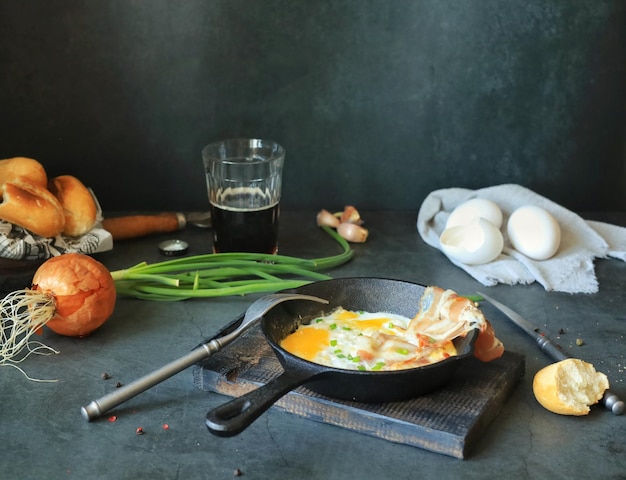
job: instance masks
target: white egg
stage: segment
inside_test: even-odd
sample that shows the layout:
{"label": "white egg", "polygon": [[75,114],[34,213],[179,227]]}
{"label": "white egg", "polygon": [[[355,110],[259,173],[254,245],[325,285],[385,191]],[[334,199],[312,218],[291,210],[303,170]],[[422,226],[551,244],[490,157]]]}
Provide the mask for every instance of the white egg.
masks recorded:
{"label": "white egg", "polygon": [[473,198],[457,206],[450,215],[446,224],[446,229],[456,226],[469,224],[473,220],[478,217],[488,220],[498,228],[502,227],[502,212],[500,208],[495,202],[481,198]]}
{"label": "white egg", "polygon": [[511,215],[507,223],[507,235],[512,246],[519,252],[535,260],[544,260],[550,258],[558,251],[561,240],[561,232],[559,224],[551,214],[542,208],[535,206],[524,206],[515,210]]}
{"label": "white egg", "polygon": [[503,236],[499,229],[492,223],[482,218],[475,218],[472,222],[466,225],[454,226],[445,230],[440,237],[440,243],[441,249],[447,256],[467,265],[477,265],[490,262],[498,257],[502,251],[503,247]]}

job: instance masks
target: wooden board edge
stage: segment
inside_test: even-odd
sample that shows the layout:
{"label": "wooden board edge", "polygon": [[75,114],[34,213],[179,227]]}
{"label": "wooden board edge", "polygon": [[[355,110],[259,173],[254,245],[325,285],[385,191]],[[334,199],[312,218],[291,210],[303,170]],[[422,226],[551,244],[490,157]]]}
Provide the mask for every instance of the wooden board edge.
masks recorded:
{"label": "wooden board edge", "polygon": [[[318,397],[310,397],[297,391],[291,391],[272,406],[280,410],[312,421],[346,429],[354,432],[397,443],[411,446],[461,459],[465,456],[465,439],[461,436],[432,429],[411,423],[387,418],[377,413],[337,403],[332,400]],[[194,366],[194,383],[201,389],[232,397],[237,397],[263,385],[250,381],[234,383],[226,381],[220,374]],[[312,415],[312,411],[320,412],[319,403],[324,403],[325,409],[324,415]]]}

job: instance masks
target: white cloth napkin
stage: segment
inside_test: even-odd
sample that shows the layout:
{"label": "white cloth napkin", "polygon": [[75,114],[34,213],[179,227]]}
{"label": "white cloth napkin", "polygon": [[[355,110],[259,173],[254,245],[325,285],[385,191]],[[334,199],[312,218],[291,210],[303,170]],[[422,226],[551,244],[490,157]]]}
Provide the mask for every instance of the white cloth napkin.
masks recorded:
{"label": "white cloth napkin", "polygon": [[[461,268],[485,286],[492,286],[500,283],[512,285],[539,282],[546,290],[570,293],[596,293],[599,287],[594,266],[594,258],[612,257],[626,261],[626,228],[601,222],[585,220],[576,214],[544,197],[522,186],[514,184],[506,184],[475,190],[456,188],[441,189],[431,192],[422,203],[417,216],[417,228],[422,240],[440,250],[439,236],[444,229],[448,216],[460,204],[472,198],[485,198],[499,205],[503,213],[503,232],[505,243],[503,254],[488,264],[469,266],[449,258],[451,262]],[[515,209],[525,205],[533,205],[543,208],[555,217],[561,227],[561,242],[559,250],[552,258],[541,261],[532,260],[515,250],[507,240],[505,226],[509,216]]]}

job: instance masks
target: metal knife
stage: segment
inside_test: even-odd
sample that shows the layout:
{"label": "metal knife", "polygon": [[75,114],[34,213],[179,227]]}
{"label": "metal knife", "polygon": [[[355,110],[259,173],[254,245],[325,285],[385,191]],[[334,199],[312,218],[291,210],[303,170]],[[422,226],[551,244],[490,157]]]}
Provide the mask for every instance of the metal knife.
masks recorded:
{"label": "metal knife", "polygon": [[111,233],[113,240],[123,240],[132,239],[154,234],[169,233],[175,232],[183,229],[188,224],[206,228],[211,225],[210,212],[195,212],[187,213],[175,212],[146,215],[137,215],[105,218],[101,221],[104,229]]}
{"label": "metal knife", "polygon": [[88,189],[96,205],[97,214],[97,218],[101,220],[102,227],[110,233],[114,240],[124,240],[137,238],[155,234],[172,233],[183,229],[188,223],[198,227],[205,228],[211,227],[211,215],[209,211],[184,213],[180,212],[166,212],[157,214],[145,215],[135,215],[107,218],[102,218],[103,212],[102,208],[93,190],[89,187]]}
{"label": "metal knife", "polygon": [[[503,313],[519,327],[527,333],[530,337],[534,338],[541,351],[543,352],[553,360],[557,362],[571,357],[561,347],[542,332],[539,327],[535,325],[508,307],[487,295],[480,292],[476,292]],[[626,409],[624,401],[620,400],[618,396],[609,390],[607,390],[602,398],[601,403],[615,415],[622,415]]]}

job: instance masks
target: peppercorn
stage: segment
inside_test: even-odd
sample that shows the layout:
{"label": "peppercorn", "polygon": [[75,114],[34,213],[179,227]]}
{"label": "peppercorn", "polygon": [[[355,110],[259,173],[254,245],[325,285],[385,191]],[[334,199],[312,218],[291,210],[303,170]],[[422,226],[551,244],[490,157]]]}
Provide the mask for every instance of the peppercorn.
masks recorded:
{"label": "peppercorn", "polygon": [[579,338],[577,338],[576,341],[576,345],[578,346],[582,346],[584,343],[583,339]]}
{"label": "peppercorn", "polygon": [[121,382],[117,382],[115,386],[116,388],[120,388],[122,385],[122,383]]}
{"label": "peppercorn", "polygon": [[139,435],[143,435],[144,433],[143,429],[141,428],[143,427],[138,427],[136,430],[136,434]]}
{"label": "peppercorn", "polygon": [[238,477],[243,475],[243,472],[238,468],[237,467],[234,471],[234,476]]}
{"label": "peppercorn", "polygon": [[101,374],[101,378],[104,380],[107,380],[111,378],[110,374],[106,372],[104,372]]}

